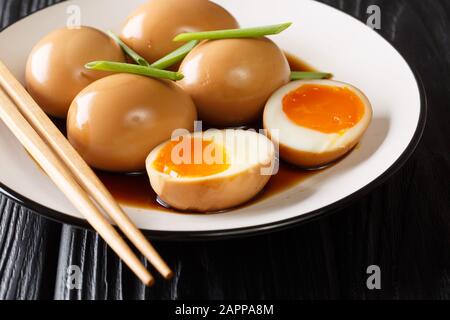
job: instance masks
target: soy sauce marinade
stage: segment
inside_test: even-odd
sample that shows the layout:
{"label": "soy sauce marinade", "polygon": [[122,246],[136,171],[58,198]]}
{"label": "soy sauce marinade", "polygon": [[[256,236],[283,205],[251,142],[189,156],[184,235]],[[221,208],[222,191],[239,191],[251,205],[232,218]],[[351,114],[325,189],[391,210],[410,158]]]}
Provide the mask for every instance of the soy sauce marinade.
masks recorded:
{"label": "soy sauce marinade", "polygon": [[[178,212],[175,210],[167,208],[158,203],[156,195],[152,189],[147,175],[145,172],[138,174],[120,174],[97,171],[99,177],[119,203],[135,207],[147,209],[154,209],[171,212]],[[319,171],[308,171],[300,169],[285,163],[281,161],[279,173],[272,177],[270,181],[266,187],[259,195],[244,206],[259,202],[291,188],[307,178],[317,173]],[[315,70],[299,59],[289,54],[286,54],[291,70],[300,71],[313,71]],[[257,129],[263,128],[261,124],[253,126]]]}

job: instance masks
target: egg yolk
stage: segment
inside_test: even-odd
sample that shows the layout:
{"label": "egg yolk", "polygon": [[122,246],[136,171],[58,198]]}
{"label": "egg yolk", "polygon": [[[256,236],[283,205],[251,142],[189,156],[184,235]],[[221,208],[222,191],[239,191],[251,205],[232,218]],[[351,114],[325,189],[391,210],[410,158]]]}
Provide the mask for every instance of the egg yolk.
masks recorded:
{"label": "egg yolk", "polygon": [[225,148],[217,144],[213,141],[204,140],[199,138],[189,138],[185,137],[178,141],[172,141],[168,143],[162,148],[153,164],[154,168],[160,172],[175,177],[187,177],[191,178],[206,177],[223,172],[230,167]]}
{"label": "egg yolk", "polygon": [[326,133],[340,133],[356,125],[364,115],[365,110],[363,102],[353,91],[346,87],[342,87],[323,85],[310,84],[304,85],[286,95],[283,99],[283,110],[290,120],[300,126]]}

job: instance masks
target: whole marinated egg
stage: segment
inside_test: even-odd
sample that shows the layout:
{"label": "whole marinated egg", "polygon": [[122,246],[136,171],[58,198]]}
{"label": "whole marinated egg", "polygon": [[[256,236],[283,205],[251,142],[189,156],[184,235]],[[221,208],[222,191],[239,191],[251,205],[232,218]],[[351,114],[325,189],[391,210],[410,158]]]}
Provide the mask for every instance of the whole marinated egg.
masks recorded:
{"label": "whole marinated egg", "polygon": [[173,82],[129,74],[118,74],[104,78],[93,83],[80,92],[74,100],[68,113],[67,126],[68,139],[88,164],[95,168],[115,172],[134,172],[143,170],[145,166],[145,159],[152,150],[161,143],[171,138],[173,132],[178,129],[193,131],[196,118],[196,109],[190,97]]}
{"label": "whole marinated egg", "polygon": [[284,54],[276,44],[267,38],[244,38],[242,39],[230,39],[207,41],[203,42],[191,51],[184,60],[180,68],[185,77],[179,83],[183,88],[193,99],[198,109],[200,119],[210,125],[223,127],[247,125],[256,122],[262,114],[265,104],[271,95],[278,89],[290,81],[290,67]]}
{"label": "whole marinated egg", "polygon": [[240,26],[235,19],[230,13],[220,6],[208,0],[150,0],[145,3],[129,16],[121,32],[121,39],[129,46],[150,62],[154,62],[181,46],[184,43],[172,42],[173,38],[180,33],[189,32],[217,30],[238,28]]}
{"label": "whole marinated egg", "polygon": [[307,168],[319,168],[339,159],[354,148],[367,130],[372,118],[372,107],[366,96],[358,89],[348,84],[330,80],[302,80],[292,82],[275,92],[267,103],[264,113],[264,126],[275,143],[279,144],[281,158],[296,165]]}
{"label": "whole marinated egg", "polygon": [[62,28],[52,32],[40,40],[35,46],[29,56],[26,67],[26,82],[27,90],[46,113],[56,117],[65,118],[71,103],[78,93],[91,83],[111,73],[89,70],[84,67],[86,63],[97,60],[106,60],[124,62],[125,58],[121,48],[103,32],[94,28],[84,26],[79,28]]}
{"label": "whole marinated egg", "polygon": [[211,130],[184,135],[164,143],[153,150],[147,159],[146,165],[152,187],[162,201],[176,209],[185,211],[208,212],[215,212],[237,206],[246,202],[258,194],[268,182],[277,168],[275,148],[272,142],[265,136],[254,131],[234,130]]}

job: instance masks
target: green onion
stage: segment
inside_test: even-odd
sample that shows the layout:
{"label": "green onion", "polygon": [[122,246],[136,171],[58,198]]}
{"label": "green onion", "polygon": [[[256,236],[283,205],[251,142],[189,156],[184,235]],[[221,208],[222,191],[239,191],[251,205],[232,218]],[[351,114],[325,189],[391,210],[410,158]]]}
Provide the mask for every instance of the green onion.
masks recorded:
{"label": "green onion", "polygon": [[150,65],[147,61],[132,49],[125,44],[117,35],[110,31],[108,31],[108,35],[121,47],[123,51],[127,54],[139,65],[149,67]]}
{"label": "green onion", "polygon": [[184,58],[198,43],[198,41],[191,41],[164,57],[154,63],[150,65],[147,61],[132,49],[125,44],[117,35],[110,31],[108,31],[108,35],[123,49],[125,53],[129,55],[136,63],[142,66],[155,68],[158,69],[165,69],[171,66],[184,59]]}
{"label": "green onion", "polygon": [[174,65],[185,58],[188,53],[198,44],[198,40],[192,40],[187,43],[181,47],[170,53],[164,57],[157,61],[152,64],[151,63],[151,67],[159,69],[165,69],[169,67]]}
{"label": "green onion", "polygon": [[174,41],[206,40],[224,39],[235,38],[243,38],[262,37],[262,36],[279,34],[280,33],[292,25],[290,22],[276,25],[256,27],[252,28],[233,29],[225,30],[210,31],[200,32],[184,33],[177,35],[174,39]]}
{"label": "green onion", "polygon": [[325,79],[333,77],[331,76],[333,75],[329,73],[315,72],[301,72],[293,71],[295,72],[291,72],[291,81],[297,80],[308,79],[312,80],[315,79]]}
{"label": "green onion", "polygon": [[137,65],[124,63],[105,61],[95,61],[87,64],[84,66],[88,69],[94,70],[115,72],[136,74],[146,76],[157,78],[173,80],[175,81],[183,79],[184,77],[182,73],[157,69],[155,68]]}

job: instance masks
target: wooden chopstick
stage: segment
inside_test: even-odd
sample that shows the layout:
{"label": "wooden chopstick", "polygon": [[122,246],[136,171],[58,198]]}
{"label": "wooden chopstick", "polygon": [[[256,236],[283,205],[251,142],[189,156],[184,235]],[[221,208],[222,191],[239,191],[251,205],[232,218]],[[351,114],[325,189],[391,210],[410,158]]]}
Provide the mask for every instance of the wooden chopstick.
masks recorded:
{"label": "wooden chopstick", "polygon": [[164,278],[169,279],[173,276],[173,272],[138,228],[134,224],[117,203],[113,197],[91,168],[71,145],[66,138],[48,117],[20,83],[3,63],[0,60],[0,84],[15,103],[17,107],[25,118],[42,138],[53,150],[61,159],[77,180],[80,185],[91,195],[134,245],[161,274]]}
{"label": "wooden chopstick", "polygon": [[14,104],[2,89],[0,89],[0,117],[11,131],[15,135],[25,148],[53,181],[79,211],[83,214],[86,219],[108,244],[141,280],[145,285],[151,285],[155,282],[153,277],[114,228],[97,208],[88,195],[75,180],[70,172],[30,125],[17,109]]}

